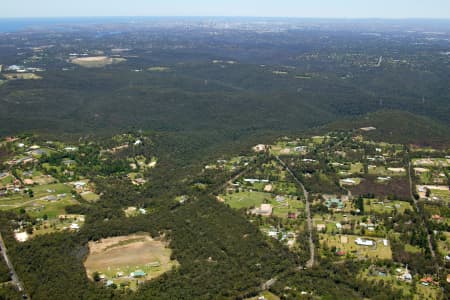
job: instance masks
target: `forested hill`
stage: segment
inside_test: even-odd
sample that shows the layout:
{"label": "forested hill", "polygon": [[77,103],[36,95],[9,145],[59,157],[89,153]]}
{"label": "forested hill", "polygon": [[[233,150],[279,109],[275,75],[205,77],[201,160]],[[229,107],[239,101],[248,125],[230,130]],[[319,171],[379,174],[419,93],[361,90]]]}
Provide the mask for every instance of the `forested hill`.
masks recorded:
{"label": "forested hill", "polygon": [[367,127],[375,127],[375,130],[366,132],[360,131],[368,138],[379,141],[388,141],[392,143],[415,144],[426,146],[431,146],[444,148],[450,146],[450,128],[443,123],[434,120],[430,118],[402,111],[380,111],[357,117],[343,119],[330,123],[324,128],[341,130],[356,129]]}
{"label": "forested hill", "polygon": [[[120,31],[109,34],[114,26],[82,27],[59,36],[43,31],[33,33],[32,38],[27,33],[3,34],[0,43],[0,64],[4,65],[3,75],[7,80],[0,81],[0,136],[29,131],[53,133],[107,133],[136,129],[177,132],[209,130],[242,136],[248,136],[270,130],[279,131],[299,131],[349,117],[355,117],[382,110],[399,110],[433,119],[435,124],[449,125],[450,97],[448,87],[448,50],[443,37],[437,38],[426,32],[408,33],[409,24],[391,28],[374,27],[376,34],[367,34],[368,27],[355,28],[341,23],[336,30],[309,25],[281,27],[276,33],[255,26],[248,30],[214,28],[216,36],[212,39],[208,29],[193,27],[189,32],[179,28],[126,26],[122,24]],[[44,72],[34,73],[41,79],[31,80],[16,80],[8,75],[6,67],[14,64],[43,68]],[[105,56],[120,59],[120,63],[91,67],[70,63],[75,54],[91,57]]]}

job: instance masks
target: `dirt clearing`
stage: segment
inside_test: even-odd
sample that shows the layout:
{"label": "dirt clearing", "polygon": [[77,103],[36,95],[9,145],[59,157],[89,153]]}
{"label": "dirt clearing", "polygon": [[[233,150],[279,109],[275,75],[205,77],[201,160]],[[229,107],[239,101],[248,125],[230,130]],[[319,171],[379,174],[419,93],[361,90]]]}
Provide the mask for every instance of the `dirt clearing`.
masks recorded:
{"label": "dirt clearing", "polygon": [[179,264],[175,261],[170,260],[171,250],[167,248],[165,242],[155,240],[145,233],[103,239],[97,242],[89,242],[89,255],[84,263],[88,277],[92,279],[93,272],[98,272],[104,275],[105,279],[114,280],[114,279],[121,280],[129,279],[133,278],[132,272],[142,271],[146,274],[142,278],[146,280],[156,277],[169,270],[174,266]]}

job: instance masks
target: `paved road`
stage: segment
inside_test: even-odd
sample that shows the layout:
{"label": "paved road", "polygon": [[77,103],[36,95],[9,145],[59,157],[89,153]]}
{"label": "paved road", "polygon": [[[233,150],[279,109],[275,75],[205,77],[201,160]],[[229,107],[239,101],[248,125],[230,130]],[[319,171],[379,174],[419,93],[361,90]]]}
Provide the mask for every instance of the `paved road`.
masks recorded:
{"label": "paved road", "polygon": [[232,177],[228,180],[215,191],[218,192],[219,192],[223,190],[228,186],[233,184],[238,178],[244,175],[248,172],[255,168],[256,166],[252,164],[245,166],[240,172]]}
{"label": "paved road", "polygon": [[314,263],[315,255],[315,248],[312,236],[313,227],[310,209],[309,197],[309,193],[308,192],[305,188],[303,184],[297,177],[289,167],[277,156],[275,156],[278,161],[291,175],[294,179],[297,184],[301,189],[303,193],[306,202],[305,209],[307,216],[307,224],[309,235],[310,257],[310,258],[306,264],[306,267],[310,268],[313,267]]}
{"label": "paved road", "polygon": [[7,254],[7,249],[2,237],[1,232],[0,234],[0,246],[3,257],[10,271],[12,281],[17,287],[17,288],[20,292],[24,292],[23,284],[21,282],[16,272],[15,271],[13,266]]}
{"label": "paved road", "polygon": [[265,282],[261,287],[261,291],[264,291],[270,289],[271,286],[276,283],[277,279],[275,276],[274,278],[272,278]]}
{"label": "paved road", "polygon": [[422,221],[422,225],[424,226],[427,233],[428,247],[429,245],[430,252],[433,258],[435,258],[435,252],[432,246],[431,240],[431,236],[430,234],[422,213],[419,206],[418,205],[418,200],[414,197],[413,188],[413,183],[411,175],[411,162],[409,162],[408,167],[408,172],[410,188],[410,195],[416,209],[416,210],[420,216]]}

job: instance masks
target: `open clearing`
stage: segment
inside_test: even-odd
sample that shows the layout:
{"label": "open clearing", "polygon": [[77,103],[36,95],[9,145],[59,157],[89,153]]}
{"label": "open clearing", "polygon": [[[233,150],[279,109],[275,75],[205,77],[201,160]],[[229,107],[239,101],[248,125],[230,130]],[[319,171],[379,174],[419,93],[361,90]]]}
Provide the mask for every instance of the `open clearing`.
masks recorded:
{"label": "open clearing", "polygon": [[33,73],[13,73],[11,74],[3,74],[4,77],[8,80],[35,80],[42,79],[42,77],[37,75]]}
{"label": "open clearing", "polygon": [[95,193],[94,193],[90,191],[88,191],[80,193],[80,196],[85,200],[89,202],[94,202],[99,200],[100,198],[100,196]]}
{"label": "open clearing", "polygon": [[87,68],[99,68],[104,67],[108,65],[117,64],[126,61],[126,59],[122,58],[112,58],[105,56],[95,56],[93,57],[88,57],[74,58],[70,60],[71,63]]}
{"label": "open clearing", "polygon": [[364,199],[365,206],[364,208],[366,212],[371,213],[373,212],[378,213],[392,213],[396,210],[399,213],[403,214],[405,211],[407,209],[411,211],[413,210],[411,204],[405,201],[388,201],[384,202],[382,201],[378,201],[374,199]]}
{"label": "open clearing", "polygon": [[170,68],[169,67],[159,66],[153,66],[155,67],[150,67],[146,70],[153,72],[165,72],[170,71]]}
{"label": "open clearing", "polygon": [[376,242],[376,246],[364,246],[356,245],[355,241],[359,236],[347,235],[339,235],[319,234],[321,246],[325,243],[330,247],[334,246],[339,249],[352,256],[362,259],[368,258],[387,259],[392,259],[392,254],[390,246],[385,246],[382,241],[383,239],[379,238],[369,237],[368,239],[372,240]]}
{"label": "open clearing", "polygon": [[27,212],[29,214],[34,217],[41,217],[46,215],[50,218],[56,218],[60,215],[65,213],[65,208],[66,206],[79,203],[71,197],[71,186],[64,184],[58,183],[56,184],[52,184],[36,186],[31,187],[34,193],[34,197],[32,198],[22,192],[17,193],[13,193],[5,197],[0,197],[0,210],[18,210],[23,207]]}
{"label": "open clearing", "polygon": [[146,275],[141,278],[143,280],[148,280],[156,277],[172,269],[173,266],[177,266],[178,262],[170,260],[171,250],[166,247],[166,243],[152,239],[148,234],[142,233],[103,239],[97,242],[89,242],[89,255],[84,263],[88,277],[92,279],[93,272],[98,272],[104,275],[105,279],[112,280],[116,283],[121,283],[131,279],[136,279],[131,277],[130,273],[140,270],[144,271]]}
{"label": "open clearing", "polygon": [[222,195],[221,198],[224,199],[226,204],[230,205],[231,208],[237,209],[258,207],[264,203],[268,203],[272,205],[273,209],[273,215],[280,217],[287,217],[289,212],[294,212],[298,214],[302,213],[304,209],[304,202],[284,196],[278,201],[277,201],[273,195],[269,193],[259,192],[238,192],[233,194]]}
{"label": "open clearing", "polygon": [[445,167],[449,166],[450,162],[450,159],[442,158],[424,158],[420,159],[413,159],[412,161],[414,166],[434,166],[439,167],[437,166]]}

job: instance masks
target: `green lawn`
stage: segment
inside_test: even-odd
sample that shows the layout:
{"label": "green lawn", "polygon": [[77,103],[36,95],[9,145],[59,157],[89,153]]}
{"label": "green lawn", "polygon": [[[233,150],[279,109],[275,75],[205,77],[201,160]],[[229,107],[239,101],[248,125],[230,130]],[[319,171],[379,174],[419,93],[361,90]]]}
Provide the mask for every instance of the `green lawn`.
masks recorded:
{"label": "green lawn", "polygon": [[13,176],[10,175],[0,180],[0,187],[5,186],[9,184],[13,183],[14,179]]}
{"label": "green lawn", "polygon": [[295,199],[291,199],[286,196],[284,201],[278,202],[275,200],[275,196],[269,193],[259,192],[248,192],[246,191],[237,193],[229,194],[222,196],[226,204],[235,209],[257,207],[264,203],[270,203],[273,207],[273,214],[280,217],[287,217],[288,212],[295,212],[299,213],[303,212],[304,208],[304,203],[301,201]]}
{"label": "green lawn", "polygon": [[421,251],[421,249],[419,247],[411,245],[412,244],[405,244],[405,249],[407,252],[414,253],[420,253]]}
{"label": "green lawn", "polygon": [[432,181],[433,177],[431,172],[425,172],[421,174],[420,173],[419,179],[421,184],[426,184],[424,185],[432,184]]}
{"label": "green lawn", "polygon": [[395,172],[388,170],[389,169],[385,166],[377,166],[374,168],[369,168],[368,170],[370,175],[387,176],[404,176],[406,175],[406,171],[402,172]]}
{"label": "green lawn", "polygon": [[446,254],[450,253],[450,232],[445,232],[441,233],[447,238],[445,240],[437,239],[438,248],[439,252],[443,255],[448,255]]}
{"label": "green lawn", "polygon": [[288,195],[294,195],[296,196],[300,194],[296,185],[292,183],[282,182],[277,182],[272,184],[273,186],[273,191],[271,191],[275,194]]}
{"label": "green lawn", "polygon": [[238,193],[228,194],[222,197],[225,201],[225,203],[229,204],[231,208],[237,209],[254,207],[258,206],[263,203],[271,203],[274,198],[271,194],[267,193],[259,192],[240,192]]}
{"label": "green lawn", "polygon": [[[385,202],[384,204],[380,204],[380,201],[376,199],[364,199],[364,208],[365,212],[370,213],[374,212],[375,213],[391,213],[396,209],[399,213],[403,214],[404,213],[406,209],[413,210],[411,204],[407,202],[403,201],[393,201]],[[368,201],[370,201],[370,205],[367,205]]]}
{"label": "green lawn", "polygon": [[[334,246],[346,252],[346,254],[360,258],[392,259],[392,254],[390,246],[384,246],[380,238],[369,237],[367,238],[376,241],[376,246],[360,246],[355,244],[355,241],[358,236],[350,235],[341,235],[319,234],[319,237],[321,245],[326,244],[330,247]],[[341,236],[347,236],[347,243],[342,242]]]}
{"label": "green lawn", "polygon": [[450,191],[448,190],[441,190],[431,189],[431,197],[437,197],[441,199],[443,201],[450,202]]}
{"label": "green lawn", "polygon": [[[363,216],[357,215],[352,215],[348,213],[340,214],[342,213],[334,213],[332,216],[331,214],[319,215],[317,214],[313,216],[313,225],[315,229],[318,224],[326,224],[326,233],[330,234],[333,233],[339,233],[340,231],[336,228],[336,223],[346,224],[348,222],[353,222],[359,224],[362,220]],[[355,233],[360,233],[360,229],[355,229]],[[370,233],[369,231],[366,231],[366,235]]]}
{"label": "green lawn", "polygon": [[315,136],[311,138],[313,143],[316,144],[322,144],[324,140],[325,142],[326,138],[325,136]]}
{"label": "green lawn", "polygon": [[54,170],[58,173],[61,173],[62,171],[62,167],[58,165],[59,166],[54,166],[47,163],[43,163],[42,166],[46,171],[53,170]]}
{"label": "green lawn", "polygon": [[413,165],[416,166],[448,166],[448,160],[445,158],[426,158],[424,159],[418,158],[414,159],[412,159]]}
{"label": "green lawn", "polygon": [[280,204],[276,202],[272,205],[274,205],[273,215],[280,217],[287,217],[288,213],[291,212],[301,213],[304,209],[304,202],[297,200],[292,200],[290,199],[285,202],[285,204]]}
{"label": "green lawn", "polygon": [[440,294],[439,288],[434,286],[424,286],[417,282],[416,286],[417,288],[413,298],[415,300],[432,300],[439,299],[441,298],[437,296]]}
{"label": "green lawn", "polygon": [[368,274],[368,270],[365,270],[358,275],[358,277],[374,282],[375,281],[382,281],[387,284],[394,289],[403,291],[403,296],[407,296],[412,294],[412,285],[409,283],[398,280],[396,275],[394,274],[386,274],[386,276],[371,276]]}
{"label": "green lawn", "polygon": [[100,196],[95,193],[91,192],[92,191],[88,191],[80,194],[81,197],[85,200],[90,202],[94,202],[99,200],[100,198]]}
{"label": "green lawn", "polygon": [[352,163],[350,169],[350,173],[353,174],[360,174],[364,173],[364,165],[361,163]]}
{"label": "green lawn", "polygon": [[58,218],[52,219],[51,219],[44,221],[41,224],[34,226],[33,234],[32,234],[31,238],[41,235],[46,234],[52,233],[64,230],[64,229],[68,229],[72,223],[77,223],[81,227],[84,222],[84,216],[78,215],[70,215],[74,217],[64,220]]}
{"label": "green lawn", "polygon": [[[7,197],[0,198],[0,210],[18,210],[23,207],[32,217],[41,217],[46,214],[50,218],[55,218],[59,215],[65,213],[64,207],[73,204],[78,203],[71,197],[71,186],[59,183],[55,184],[51,184],[31,187],[34,193],[34,197],[30,198],[27,194],[21,193],[15,193]],[[48,201],[43,198],[51,195],[55,196],[59,194],[67,194],[59,200],[55,201]]]}
{"label": "green lawn", "polygon": [[412,295],[414,300],[422,300],[429,299],[427,300],[441,299],[440,296],[441,294],[438,287],[434,286],[424,286],[419,283],[421,282],[416,282],[416,290],[414,294],[412,289],[413,287],[411,283],[404,282],[397,279],[395,274],[388,274],[384,277],[380,276],[369,276],[367,269],[358,275],[358,277],[371,281],[382,281],[387,284],[391,287],[396,290],[402,290],[404,296],[408,296]]}

